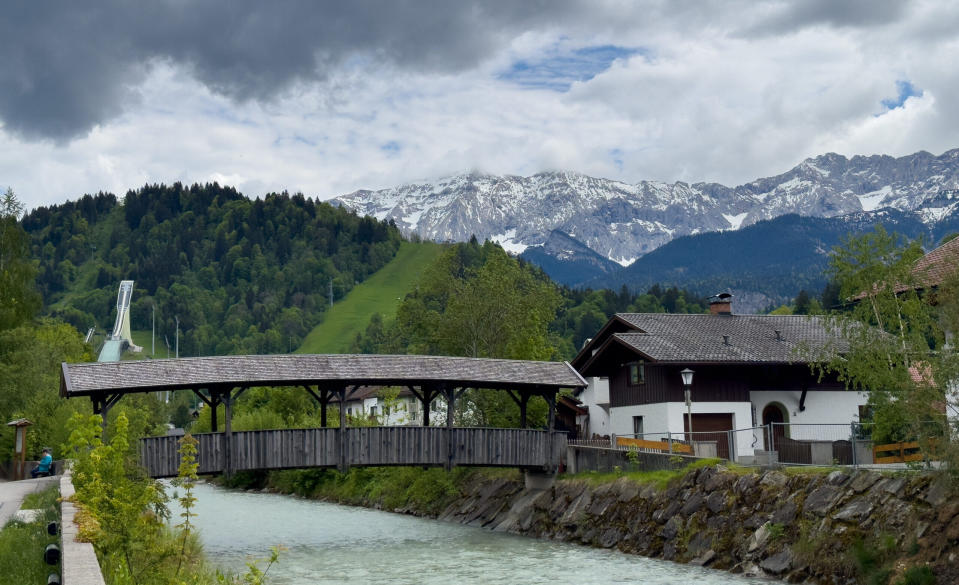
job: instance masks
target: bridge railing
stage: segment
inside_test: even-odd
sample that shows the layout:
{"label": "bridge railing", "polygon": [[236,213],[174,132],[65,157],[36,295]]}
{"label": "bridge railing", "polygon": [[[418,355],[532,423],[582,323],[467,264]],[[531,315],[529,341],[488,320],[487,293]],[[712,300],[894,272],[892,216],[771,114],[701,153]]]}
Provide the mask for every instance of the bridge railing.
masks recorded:
{"label": "bridge railing", "polygon": [[[247,431],[232,432],[230,455],[232,471],[316,467],[380,466],[442,466],[446,465],[527,467],[548,468],[558,466],[566,450],[566,433],[521,429],[419,427],[350,427],[345,430],[345,445],[341,451],[339,429],[331,428]],[[153,477],[171,477],[177,475],[179,463],[179,436],[141,438],[140,445],[141,463]],[[225,471],[227,462],[225,433],[220,433],[197,434],[199,473],[207,474]]]}

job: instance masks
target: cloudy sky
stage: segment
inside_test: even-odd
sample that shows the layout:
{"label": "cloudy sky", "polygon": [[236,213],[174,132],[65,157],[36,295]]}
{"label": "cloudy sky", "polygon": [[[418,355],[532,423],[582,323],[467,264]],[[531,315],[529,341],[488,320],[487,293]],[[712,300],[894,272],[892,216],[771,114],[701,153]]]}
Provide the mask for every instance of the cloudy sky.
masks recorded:
{"label": "cloudy sky", "polygon": [[11,186],[29,209],[103,190],[119,194],[147,183],[219,181],[252,197],[284,189],[323,199],[364,188],[380,188],[467,171],[527,175],[560,168],[619,180],[712,181],[733,185],[786,171],[806,157],[824,153],[905,155],[923,149],[938,155],[959,145],[959,3],[943,1],[827,0],[711,2],[599,0],[381,1],[320,2],[312,0],[159,0],[147,3],[122,0],[7,2],[0,23],[0,187]]}

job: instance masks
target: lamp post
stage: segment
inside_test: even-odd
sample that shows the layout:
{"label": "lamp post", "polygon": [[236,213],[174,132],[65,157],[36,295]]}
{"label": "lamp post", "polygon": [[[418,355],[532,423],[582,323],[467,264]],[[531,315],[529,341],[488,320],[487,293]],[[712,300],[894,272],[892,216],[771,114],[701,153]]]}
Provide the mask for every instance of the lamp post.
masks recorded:
{"label": "lamp post", "polygon": [[686,368],[680,371],[684,387],[685,404],[687,408],[688,424],[688,431],[690,434],[690,444],[692,444],[692,431],[693,433],[691,414],[691,387],[693,380],[694,371],[688,368]]}

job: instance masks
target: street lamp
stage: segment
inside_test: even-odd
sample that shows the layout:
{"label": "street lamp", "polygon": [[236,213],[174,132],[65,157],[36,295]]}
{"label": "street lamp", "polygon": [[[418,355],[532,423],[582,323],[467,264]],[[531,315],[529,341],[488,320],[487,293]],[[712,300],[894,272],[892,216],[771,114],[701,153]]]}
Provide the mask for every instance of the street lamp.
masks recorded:
{"label": "street lamp", "polygon": [[688,424],[688,431],[690,434],[690,444],[692,444],[692,430],[691,407],[691,387],[693,380],[694,371],[688,368],[686,368],[680,371],[684,387],[685,404],[687,408]]}

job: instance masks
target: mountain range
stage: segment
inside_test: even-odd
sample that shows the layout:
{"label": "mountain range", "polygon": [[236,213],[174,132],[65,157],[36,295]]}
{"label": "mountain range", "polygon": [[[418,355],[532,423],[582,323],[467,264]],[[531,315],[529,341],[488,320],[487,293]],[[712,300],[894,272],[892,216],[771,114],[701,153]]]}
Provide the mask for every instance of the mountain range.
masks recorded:
{"label": "mountain range", "polygon": [[[334,198],[334,203],[381,220],[393,220],[401,230],[439,241],[464,241],[474,236],[499,242],[503,247],[543,267],[556,280],[571,285],[642,287],[648,281],[703,288],[726,280],[745,283],[743,269],[755,276],[757,265],[747,260],[724,262],[727,271],[716,279],[678,270],[694,249],[706,254],[696,239],[705,236],[713,250],[723,250],[727,242],[743,242],[747,253],[752,245],[770,246],[775,239],[806,248],[821,261],[809,266],[785,265],[801,271],[818,269],[841,233],[868,229],[876,223],[890,223],[911,237],[932,237],[952,228],[959,199],[959,148],[936,156],[924,151],[897,158],[883,155],[847,157],[832,153],[810,158],[782,174],[731,187],[715,183],[698,183],[642,181],[632,184],[567,172],[544,172],[529,177],[488,175],[473,173],[375,191],[363,190]],[[795,294],[765,286],[760,282],[740,290],[775,302]],[[749,227],[786,216],[837,220],[807,224],[794,220],[752,231]],[[798,230],[804,238],[784,237],[782,230]],[[781,264],[789,255],[783,256],[766,266]],[[695,241],[676,245],[688,235]],[[765,239],[753,242],[751,234]],[[798,286],[819,284],[810,280]],[[737,288],[731,283],[718,288]]]}

